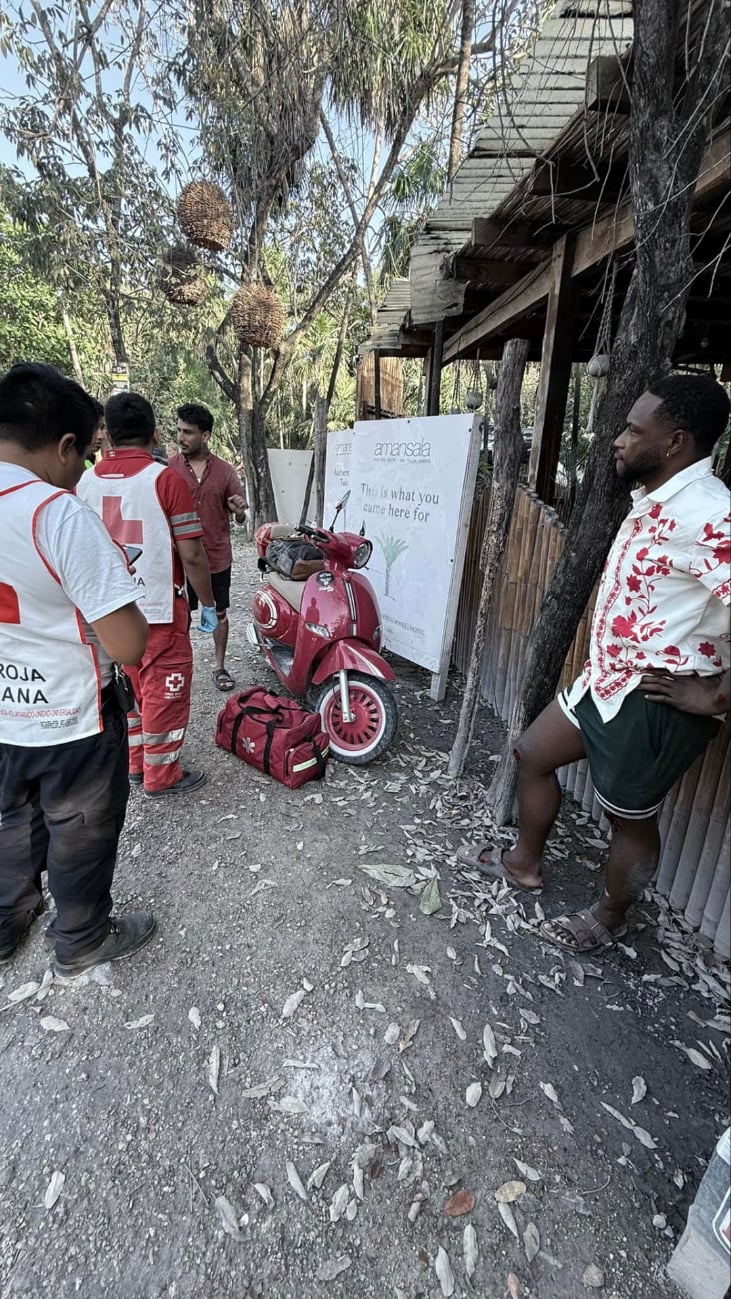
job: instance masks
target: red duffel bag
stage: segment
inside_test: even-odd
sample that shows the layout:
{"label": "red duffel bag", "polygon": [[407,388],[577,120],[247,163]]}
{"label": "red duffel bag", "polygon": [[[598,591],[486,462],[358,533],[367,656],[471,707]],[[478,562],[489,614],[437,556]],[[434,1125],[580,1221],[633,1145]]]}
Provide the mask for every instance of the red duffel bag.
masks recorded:
{"label": "red duffel bag", "polygon": [[215,741],[220,747],[291,788],[297,788],[308,781],[323,777],[329,752],[329,743],[319,714],[308,712],[291,699],[271,694],[262,687],[256,687],[231,697],[218,715]]}

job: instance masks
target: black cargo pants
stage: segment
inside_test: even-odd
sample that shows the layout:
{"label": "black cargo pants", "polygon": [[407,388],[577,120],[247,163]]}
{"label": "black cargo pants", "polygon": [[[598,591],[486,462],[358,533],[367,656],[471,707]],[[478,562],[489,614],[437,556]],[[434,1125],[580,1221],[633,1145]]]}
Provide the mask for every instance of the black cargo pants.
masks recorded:
{"label": "black cargo pants", "polygon": [[18,932],[26,928],[31,914],[41,900],[41,874],[45,869],[58,914],[49,927],[59,961],[68,960],[96,947],[106,937],[112,904],[110,888],[129,795],[127,720],[110,686],[102,694],[104,730],[95,736],[49,747],[26,747],[0,743],[0,946],[11,943]]}

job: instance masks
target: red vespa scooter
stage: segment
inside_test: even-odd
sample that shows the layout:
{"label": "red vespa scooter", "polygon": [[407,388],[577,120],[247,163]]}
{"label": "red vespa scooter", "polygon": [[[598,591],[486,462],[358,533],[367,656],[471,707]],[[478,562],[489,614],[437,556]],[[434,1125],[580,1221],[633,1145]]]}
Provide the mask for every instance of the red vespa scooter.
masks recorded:
{"label": "red vespa scooter", "polygon": [[[264,524],[254,534],[261,568],[271,541],[300,536],[309,540],[322,552],[324,567],[303,581],[290,580],[273,571],[266,572],[252,602],[253,623],[247,627],[248,642],[261,649],[282,684],[295,696],[308,698],[311,706],[320,713],[333,756],[348,764],[363,765],[382,755],[392,743],[398,728],[397,703],[386,682],[394,679],[394,672],[380,654],[381,622],[376,596],[368,579],[358,571],[367,564],[372,552],[372,543],[357,534],[327,530],[308,525]],[[348,498],[349,492],[337,506],[332,528]]]}

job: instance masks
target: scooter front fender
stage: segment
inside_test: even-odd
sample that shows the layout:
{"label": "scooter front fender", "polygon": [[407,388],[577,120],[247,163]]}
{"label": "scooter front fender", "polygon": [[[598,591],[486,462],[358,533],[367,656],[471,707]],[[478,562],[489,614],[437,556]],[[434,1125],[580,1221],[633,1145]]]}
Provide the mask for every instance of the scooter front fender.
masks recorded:
{"label": "scooter front fender", "polygon": [[318,663],[312,678],[312,685],[319,685],[343,669],[373,676],[385,680],[393,680],[395,675],[391,667],[378,652],[361,641],[346,639],[338,641],[328,648]]}

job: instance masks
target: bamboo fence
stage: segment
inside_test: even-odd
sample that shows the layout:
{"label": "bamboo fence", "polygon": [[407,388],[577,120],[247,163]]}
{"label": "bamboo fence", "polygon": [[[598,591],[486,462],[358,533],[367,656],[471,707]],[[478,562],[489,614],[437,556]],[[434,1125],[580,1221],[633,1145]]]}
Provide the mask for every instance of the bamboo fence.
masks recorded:
{"label": "bamboo fence", "polygon": [[[727,721],[716,739],[668,795],[659,820],[663,847],[655,886],[723,958],[731,957],[731,846],[729,838],[729,789],[731,785],[731,724]],[[513,519],[497,595],[490,615],[481,678],[481,696],[506,723],[509,719],[521,681],[528,639],[563,543],[564,529],[555,511],[543,504],[536,495],[522,484],[518,488]],[[468,668],[482,583],[480,560],[489,504],[489,483],[474,500],[453,649],[453,664],[464,674]],[[596,798],[585,759],[558,772],[566,792],[603,829],[609,828]],[[560,682],[562,688],[578,676],[587,657],[590,622],[596,596],[592,595],[568,654]]]}

